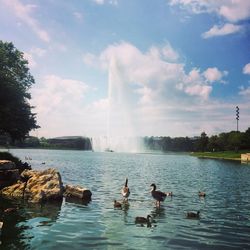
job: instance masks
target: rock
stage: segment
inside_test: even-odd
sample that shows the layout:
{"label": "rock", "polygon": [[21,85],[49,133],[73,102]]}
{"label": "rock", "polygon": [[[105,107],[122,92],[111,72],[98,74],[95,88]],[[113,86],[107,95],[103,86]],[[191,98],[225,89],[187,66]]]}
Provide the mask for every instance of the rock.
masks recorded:
{"label": "rock", "polygon": [[92,194],[90,190],[82,187],[80,186],[78,186],[66,185],[65,188],[64,196],[67,198],[72,198],[77,199],[86,200],[90,201],[91,199]]}
{"label": "rock", "polygon": [[7,160],[0,160],[0,170],[11,170],[16,169],[15,163],[11,161]]}
{"label": "rock", "polygon": [[29,200],[30,201],[35,202],[39,202],[51,200],[58,200],[62,199],[63,195],[63,186],[60,174],[57,170],[53,169],[46,169],[46,170],[39,172],[41,171],[29,170],[25,170],[26,174],[32,176],[28,179],[24,195],[24,198]]}
{"label": "rock", "polygon": [[37,203],[52,200],[58,200],[62,199],[63,195],[63,190],[64,190],[60,174],[57,170],[49,168],[43,171],[29,170],[24,170],[20,177],[26,181],[24,182],[19,181],[19,182],[11,186],[5,188],[1,190],[0,194],[6,197],[15,198],[23,198],[31,202]]}
{"label": "rock", "polygon": [[15,163],[11,161],[7,160],[0,160],[0,189],[4,188],[5,187],[9,186],[17,182],[20,178],[19,170],[17,169],[16,168]]}
{"label": "rock", "polygon": [[26,184],[26,183],[19,181],[18,182],[8,187],[3,188],[0,192],[0,193],[3,197],[10,198],[23,198],[24,196],[24,192]]}

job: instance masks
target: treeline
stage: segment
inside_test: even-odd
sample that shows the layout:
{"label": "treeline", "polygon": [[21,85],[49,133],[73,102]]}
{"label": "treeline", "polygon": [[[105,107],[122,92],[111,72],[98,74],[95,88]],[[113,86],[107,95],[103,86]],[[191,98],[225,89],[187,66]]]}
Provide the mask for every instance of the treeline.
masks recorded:
{"label": "treeline", "polygon": [[41,138],[30,136],[27,137],[23,140],[16,141],[14,142],[9,138],[5,136],[1,136],[0,139],[0,145],[4,147],[8,147],[29,148],[35,148],[56,149],[66,149],[87,150],[92,150],[91,142],[89,138],[85,137],[77,136],[59,137],[55,138],[51,138],[47,139],[43,137]]}
{"label": "treeline", "polygon": [[213,135],[209,138],[206,133],[202,132],[200,136],[190,138],[188,137],[178,137],[174,138],[168,137],[145,137],[144,140],[145,147],[149,150],[156,150],[165,152],[169,151],[180,152],[203,152],[208,151],[212,152],[234,150],[234,151],[250,149],[250,126],[245,132],[241,132],[233,131],[226,133],[222,133],[218,135]]}

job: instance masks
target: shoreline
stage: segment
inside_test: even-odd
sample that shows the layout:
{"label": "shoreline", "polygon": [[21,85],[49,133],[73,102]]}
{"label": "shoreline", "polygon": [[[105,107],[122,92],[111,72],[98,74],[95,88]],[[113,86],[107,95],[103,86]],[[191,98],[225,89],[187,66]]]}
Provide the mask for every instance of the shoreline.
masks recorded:
{"label": "shoreline", "polygon": [[192,155],[191,153],[191,156],[199,158],[208,159],[213,159],[224,160],[241,161],[241,158],[236,158],[224,157],[220,157],[216,156],[218,157],[214,156],[202,156]]}

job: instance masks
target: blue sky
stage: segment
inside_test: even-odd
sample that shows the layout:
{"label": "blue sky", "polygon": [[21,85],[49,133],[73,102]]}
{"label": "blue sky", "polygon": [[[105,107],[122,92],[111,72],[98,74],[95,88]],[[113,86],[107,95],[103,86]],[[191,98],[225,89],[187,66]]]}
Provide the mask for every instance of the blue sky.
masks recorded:
{"label": "blue sky", "polygon": [[36,82],[30,91],[32,95],[31,103],[35,108],[40,129],[31,133],[40,137],[50,137],[68,135],[102,136],[107,135],[134,135],[195,136],[204,131],[209,135],[236,129],[235,110],[237,104],[240,108],[240,130],[245,131],[250,125],[250,1],[244,0],[71,0],[0,0],[0,39],[14,44],[19,50],[23,51]]}

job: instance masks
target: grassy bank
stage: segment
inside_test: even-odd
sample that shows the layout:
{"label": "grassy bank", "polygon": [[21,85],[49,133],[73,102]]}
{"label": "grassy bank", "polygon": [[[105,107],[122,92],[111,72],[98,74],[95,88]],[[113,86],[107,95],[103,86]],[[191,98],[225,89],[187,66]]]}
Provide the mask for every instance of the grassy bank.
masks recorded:
{"label": "grassy bank", "polygon": [[194,152],[190,154],[193,156],[203,158],[211,158],[218,159],[235,160],[241,160],[241,154],[247,153],[250,152],[250,150],[243,150],[245,151],[234,152],[236,151],[232,151],[214,152]]}

